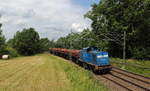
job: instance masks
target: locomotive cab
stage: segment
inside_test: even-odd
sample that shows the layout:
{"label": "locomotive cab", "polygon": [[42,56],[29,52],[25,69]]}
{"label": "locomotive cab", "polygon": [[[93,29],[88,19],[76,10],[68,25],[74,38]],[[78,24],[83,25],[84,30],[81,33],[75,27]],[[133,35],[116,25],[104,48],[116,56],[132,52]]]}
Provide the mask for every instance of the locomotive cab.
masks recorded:
{"label": "locomotive cab", "polygon": [[89,48],[84,48],[84,49],[80,51],[80,60],[88,64],[90,64],[94,65],[96,69],[101,70],[103,69],[106,70],[104,69],[111,70],[110,63],[109,64],[109,59],[108,52],[98,51],[99,50],[95,47],[87,47]]}

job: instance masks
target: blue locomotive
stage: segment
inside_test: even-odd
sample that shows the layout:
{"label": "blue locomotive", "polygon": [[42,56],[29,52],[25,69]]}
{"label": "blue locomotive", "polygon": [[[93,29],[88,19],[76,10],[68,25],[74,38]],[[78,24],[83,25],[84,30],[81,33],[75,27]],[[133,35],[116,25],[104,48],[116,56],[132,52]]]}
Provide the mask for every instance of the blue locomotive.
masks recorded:
{"label": "blue locomotive", "polygon": [[84,49],[80,51],[79,56],[79,60],[82,64],[83,67],[87,69],[91,69],[95,72],[97,73],[98,72],[106,73],[110,71],[112,67],[111,66],[109,62],[109,59],[108,52],[98,51],[96,47],[87,47],[89,48],[84,48]]}

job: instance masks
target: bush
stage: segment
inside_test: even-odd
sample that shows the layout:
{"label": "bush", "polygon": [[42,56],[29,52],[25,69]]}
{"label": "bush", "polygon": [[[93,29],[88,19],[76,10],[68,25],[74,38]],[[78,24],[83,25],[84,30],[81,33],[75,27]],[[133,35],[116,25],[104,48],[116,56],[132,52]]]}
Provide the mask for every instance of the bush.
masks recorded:
{"label": "bush", "polygon": [[139,47],[137,48],[133,48],[132,51],[133,58],[138,59],[150,59],[150,55],[149,54],[150,48],[144,48],[140,47],[142,48]]}
{"label": "bush", "polygon": [[28,29],[23,29],[23,31],[19,32],[20,31],[17,32],[13,39],[13,46],[12,47],[16,49],[18,53],[22,55],[27,56],[33,55],[40,52],[40,43],[39,45],[40,38],[38,32],[36,32],[34,28],[30,28]]}
{"label": "bush", "polygon": [[16,57],[20,56],[17,51],[13,48],[9,47],[8,47],[4,50],[3,54],[5,54],[9,55],[10,58],[15,57]]}

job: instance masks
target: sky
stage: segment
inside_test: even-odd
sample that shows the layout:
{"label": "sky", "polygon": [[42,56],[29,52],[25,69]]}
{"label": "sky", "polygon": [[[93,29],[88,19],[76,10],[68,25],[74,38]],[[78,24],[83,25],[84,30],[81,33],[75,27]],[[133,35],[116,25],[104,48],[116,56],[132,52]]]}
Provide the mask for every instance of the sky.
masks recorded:
{"label": "sky", "polygon": [[3,33],[7,39],[9,39],[13,37],[16,32],[21,30],[24,28],[28,28],[32,27],[36,29],[36,30],[39,34],[41,38],[46,37],[50,39],[51,41],[52,39],[54,40],[58,39],[60,37],[65,36],[72,31],[75,32],[80,32],[85,28],[90,28],[91,21],[83,16],[86,12],[90,10],[90,5],[94,3],[96,3],[100,0],[0,0],[0,15],[2,16],[0,19],[0,23],[4,24],[3,25],[2,27]]}

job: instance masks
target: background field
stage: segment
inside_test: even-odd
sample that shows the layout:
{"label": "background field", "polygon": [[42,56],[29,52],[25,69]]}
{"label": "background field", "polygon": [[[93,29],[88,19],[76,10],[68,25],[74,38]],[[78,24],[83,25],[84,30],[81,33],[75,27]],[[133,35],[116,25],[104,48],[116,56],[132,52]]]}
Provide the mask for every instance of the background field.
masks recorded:
{"label": "background field", "polygon": [[53,56],[49,54],[39,54],[39,55],[27,57],[21,57],[5,61],[6,60],[0,60],[0,91],[106,91],[107,89],[100,83],[96,81],[91,73],[79,67],[74,65],[67,61],[63,59]]}

